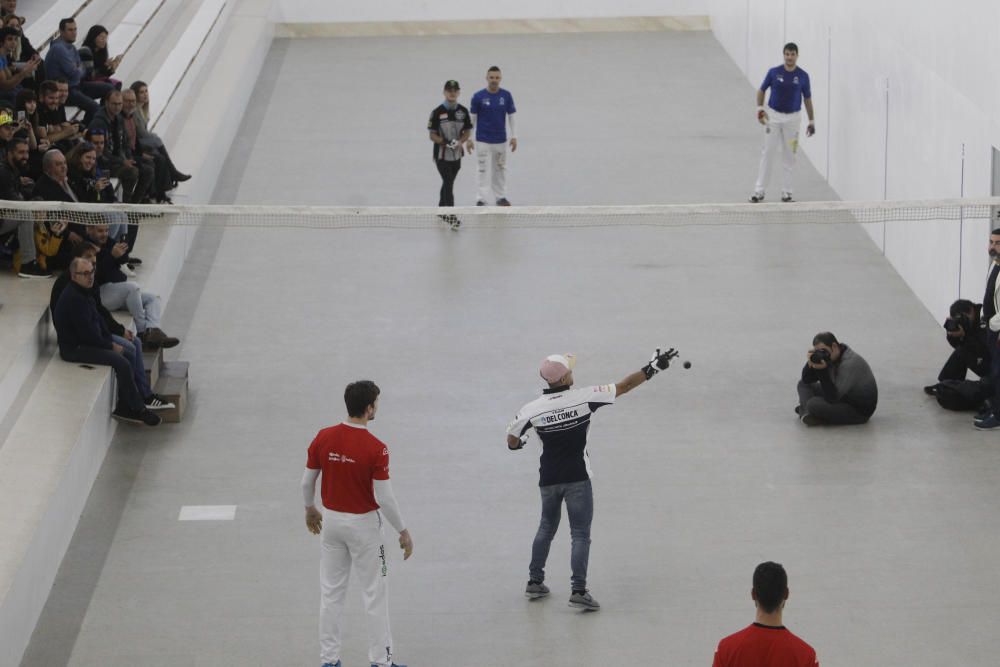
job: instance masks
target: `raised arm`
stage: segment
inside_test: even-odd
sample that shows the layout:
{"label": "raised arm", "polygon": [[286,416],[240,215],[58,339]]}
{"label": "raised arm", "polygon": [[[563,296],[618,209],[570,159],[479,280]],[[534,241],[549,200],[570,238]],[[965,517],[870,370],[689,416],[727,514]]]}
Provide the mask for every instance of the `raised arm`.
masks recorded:
{"label": "raised arm", "polygon": [[640,370],[630,374],[618,383],[616,383],[616,397],[620,396],[637,387],[653,377],[656,373],[669,367],[670,360],[680,355],[672,348],[662,352],[658,347],[653,354],[649,362]]}

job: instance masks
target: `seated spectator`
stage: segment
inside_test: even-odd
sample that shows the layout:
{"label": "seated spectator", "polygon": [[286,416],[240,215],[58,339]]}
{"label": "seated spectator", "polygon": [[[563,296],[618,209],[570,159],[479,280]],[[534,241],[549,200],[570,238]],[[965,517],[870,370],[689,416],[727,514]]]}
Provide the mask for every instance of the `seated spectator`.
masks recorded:
{"label": "seated spectator", "polygon": [[807,426],[858,424],[867,422],[876,409],[878,395],[876,382],[870,367],[864,359],[846,344],[840,343],[831,332],[821,332],[814,337],[813,346],[807,353],[807,360],[797,387],[800,401],[795,411]]}
{"label": "seated spectator", "polygon": [[26,133],[29,143],[29,175],[34,179],[40,178],[41,172],[41,157],[49,147],[44,128],[41,124],[38,109],[37,98],[33,90],[22,90],[17,96],[15,103],[15,117],[20,119],[23,115],[23,123],[21,127]]}
{"label": "seated spectator", "polygon": [[[68,167],[65,157],[59,149],[51,149],[43,155],[42,164],[43,174],[36,183],[31,195],[31,199],[47,201],[77,202],[79,201],[69,184],[67,176]],[[70,242],[74,245],[82,241],[85,233],[81,223],[71,223],[66,235]]]}
{"label": "seated spectator", "polygon": [[162,419],[146,407],[135,383],[133,368],[123,354],[124,348],[113,340],[105,322],[100,316],[90,292],[93,287],[95,270],[91,262],[82,258],[75,258],[70,265],[70,283],[61,293],[53,311],[53,320],[57,334],[60,355],[64,360],[76,363],[105,365],[113,367],[117,381],[117,404],[111,416],[121,421],[157,426]]}
{"label": "seated spectator", "polygon": [[13,105],[17,94],[22,88],[23,81],[31,77],[41,61],[40,57],[36,54],[31,60],[20,67],[14,59],[14,52],[20,45],[20,33],[13,28],[2,27],[0,31],[0,97],[7,100]]}
{"label": "seated spectator", "polygon": [[[84,138],[94,146],[97,157],[95,172],[107,177],[111,172],[110,165],[105,153],[107,133],[102,129],[86,130]],[[134,271],[135,265],[142,265],[142,260],[132,254],[136,243],[139,229],[139,224],[129,224],[125,233],[128,246],[128,260],[126,265],[127,269],[126,274],[135,275],[129,272]],[[118,203],[118,198],[112,187],[103,193],[107,198],[102,197],[102,201]],[[120,232],[116,235],[112,235],[113,238],[120,238]]]}
{"label": "seated spectator", "polygon": [[46,80],[44,62],[23,31],[24,19],[16,14],[8,14],[3,17],[2,22],[3,27],[11,28],[17,31],[20,36],[19,42],[14,52],[13,60],[20,67],[38,57],[38,64],[33,74],[23,80],[24,89],[36,90],[41,82]]}
{"label": "seated spectator", "polygon": [[171,188],[166,188],[171,191],[178,183],[188,181],[192,177],[178,170],[172,161],[161,138],[149,129],[149,93],[147,84],[142,81],[136,81],[129,87],[135,94],[135,119],[138,131],[139,143],[144,147],[163,154],[166,160],[173,183]]}
{"label": "seated spectator", "polygon": [[112,78],[123,56],[119,55],[113,58],[109,58],[108,43],[108,31],[103,25],[95,25],[90,28],[79,51],[85,70],[84,80],[110,83],[117,89],[121,90],[122,82]]}
{"label": "seated spectator", "polygon": [[17,0],[0,0],[0,17],[5,17],[16,14],[17,8]]}
{"label": "seated spectator", "polygon": [[[28,153],[27,141],[20,139],[11,139],[7,144],[0,167],[0,199],[6,200],[23,201],[33,185],[30,180],[22,176],[22,170],[26,170]],[[18,275],[24,278],[50,278],[53,274],[38,262],[34,230],[35,224],[32,219],[9,219],[0,221],[0,236],[16,231],[18,235],[19,254],[20,258],[19,262]],[[0,115],[0,124],[6,119],[8,127],[11,120],[9,116]]]}
{"label": "seated spectator", "polygon": [[71,18],[63,18],[59,24],[59,38],[51,42],[45,60],[46,70],[49,77],[54,79],[65,78],[69,87],[68,103],[83,110],[85,114],[84,123],[89,125],[100,106],[93,100],[104,98],[114,87],[109,83],[83,80],[84,69],[78,52],[74,44],[77,36],[77,28],[75,20]]}
{"label": "seated spectator", "polygon": [[123,190],[123,198],[126,203],[143,203],[154,180],[154,168],[152,164],[132,152],[125,127],[125,122],[121,113],[123,104],[121,91],[113,90],[106,96],[103,107],[95,115],[88,129],[93,130],[104,130],[107,136],[103,155],[107,161],[111,176],[120,179]]}
{"label": "seated spectator", "polygon": [[40,124],[44,126],[46,131],[46,137],[50,144],[64,151],[68,151],[80,138],[80,124],[68,122],[64,105],[61,101],[61,95],[58,82],[52,81],[45,81],[40,86],[41,105],[39,111]]}
{"label": "seated spectator", "polygon": [[86,228],[88,240],[98,246],[96,282],[99,288],[102,302],[111,310],[127,309],[133,317],[139,337],[142,341],[144,349],[153,350],[160,348],[170,348],[179,344],[179,339],[167,336],[159,327],[160,319],[160,297],[146,292],[142,292],[138,284],[128,281],[120,266],[126,262],[127,245],[124,241],[110,238],[108,225],[93,225]]}
{"label": "seated spectator", "polygon": [[127,89],[122,92],[122,116],[127,142],[132,153],[153,166],[154,178],[149,197],[156,203],[172,203],[167,192],[177,186],[173,177],[173,171],[165,152],[155,150],[146,144],[139,141],[142,134],[141,125],[136,109],[136,97],[134,91]]}
{"label": "seated spectator", "polygon": [[[136,341],[133,333],[114,318],[110,311],[105,308],[100,300],[99,290],[92,286],[88,292],[93,301],[97,311],[111,335],[112,341],[123,348],[123,356],[128,360],[132,367],[134,381],[147,409],[156,411],[175,408],[174,404],[153,392],[146,375],[141,347]],[[63,291],[71,282],[68,272],[58,277],[54,282],[50,297],[50,310],[54,314],[59,298]],[[75,256],[85,259],[95,267],[98,248],[91,243],[85,242],[78,245],[74,251]]]}
{"label": "seated spectator", "polygon": [[[68,170],[67,179],[71,188],[79,201],[85,203],[118,203],[108,175],[98,169],[96,147],[90,142],[80,142],[66,156]],[[110,236],[117,239],[128,231],[128,220],[125,212],[112,210],[101,214],[110,226]]]}

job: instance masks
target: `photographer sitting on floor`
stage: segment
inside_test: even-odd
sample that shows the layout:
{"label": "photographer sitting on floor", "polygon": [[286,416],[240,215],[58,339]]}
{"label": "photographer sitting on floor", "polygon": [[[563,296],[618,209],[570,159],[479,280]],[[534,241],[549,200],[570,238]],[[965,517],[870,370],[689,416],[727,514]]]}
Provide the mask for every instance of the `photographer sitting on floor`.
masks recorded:
{"label": "photographer sitting on floor", "polygon": [[[991,368],[991,353],[987,338],[987,328],[980,316],[982,306],[965,299],[960,299],[951,304],[949,317],[944,322],[947,340],[953,351],[939,373],[937,384],[924,387],[924,391],[929,395],[935,396],[943,407],[954,410],[971,410],[980,407],[991,394],[990,372]],[[981,380],[966,380],[967,371],[972,371]]]}
{"label": "photographer sitting on floor", "polygon": [[795,409],[802,422],[809,426],[859,424],[867,422],[876,409],[878,395],[876,382],[868,363],[852,349],[839,342],[831,332],[820,332],[813,338],[813,346],[807,353],[807,362],[802,371],[802,375],[797,387],[800,403]]}

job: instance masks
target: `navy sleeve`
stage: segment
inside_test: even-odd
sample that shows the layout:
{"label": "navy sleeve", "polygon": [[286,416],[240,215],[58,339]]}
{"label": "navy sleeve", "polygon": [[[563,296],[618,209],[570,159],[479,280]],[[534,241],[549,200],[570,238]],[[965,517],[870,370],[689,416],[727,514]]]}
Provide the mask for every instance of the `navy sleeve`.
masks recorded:
{"label": "navy sleeve", "polygon": [[802,88],[802,95],[804,99],[811,99],[811,93],[810,80],[808,74],[803,71],[804,82]]}
{"label": "navy sleeve", "polygon": [[473,95],[470,104],[470,112],[473,114],[478,114],[480,109],[480,99],[478,93]]}
{"label": "navy sleeve", "polygon": [[508,109],[506,113],[511,114],[516,112],[516,109],[512,95],[508,91],[506,96],[508,100]]}

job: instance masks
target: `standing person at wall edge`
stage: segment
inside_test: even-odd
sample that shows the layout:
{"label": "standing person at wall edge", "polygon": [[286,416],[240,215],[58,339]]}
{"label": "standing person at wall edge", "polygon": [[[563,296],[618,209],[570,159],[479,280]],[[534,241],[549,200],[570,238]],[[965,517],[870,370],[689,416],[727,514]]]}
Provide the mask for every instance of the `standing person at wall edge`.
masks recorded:
{"label": "standing person at wall edge", "polygon": [[[804,102],[808,117],[806,136],[812,136],[815,131],[814,117],[809,76],[806,72],[797,66],[798,46],[790,41],[783,49],[784,63],[769,70],[756,94],[757,121],[765,127],[765,138],[758,175],[753,194],[749,198],[750,202],[757,203],[763,201],[772,163],[780,144],[783,160],[783,167],[781,201],[790,203],[793,199],[792,172],[794,167],[799,144],[800,110]],[[770,88],[767,110],[764,106],[764,94]]]}
{"label": "standing person at wall edge", "polygon": [[[509,143],[511,152],[517,151],[517,141],[514,120],[516,110],[511,93],[499,86],[503,75],[499,67],[491,66],[487,72],[487,87],[474,94],[470,104],[470,109],[476,129],[476,153],[478,165],[478,183],[477,206],[486,206],[492,199],[497,206],[510,206],[506,193],[506,174],[507,140],[506,125],[511,126]],[[466,143],[469,150],[473,150],[474,144],[471,140]]]}

